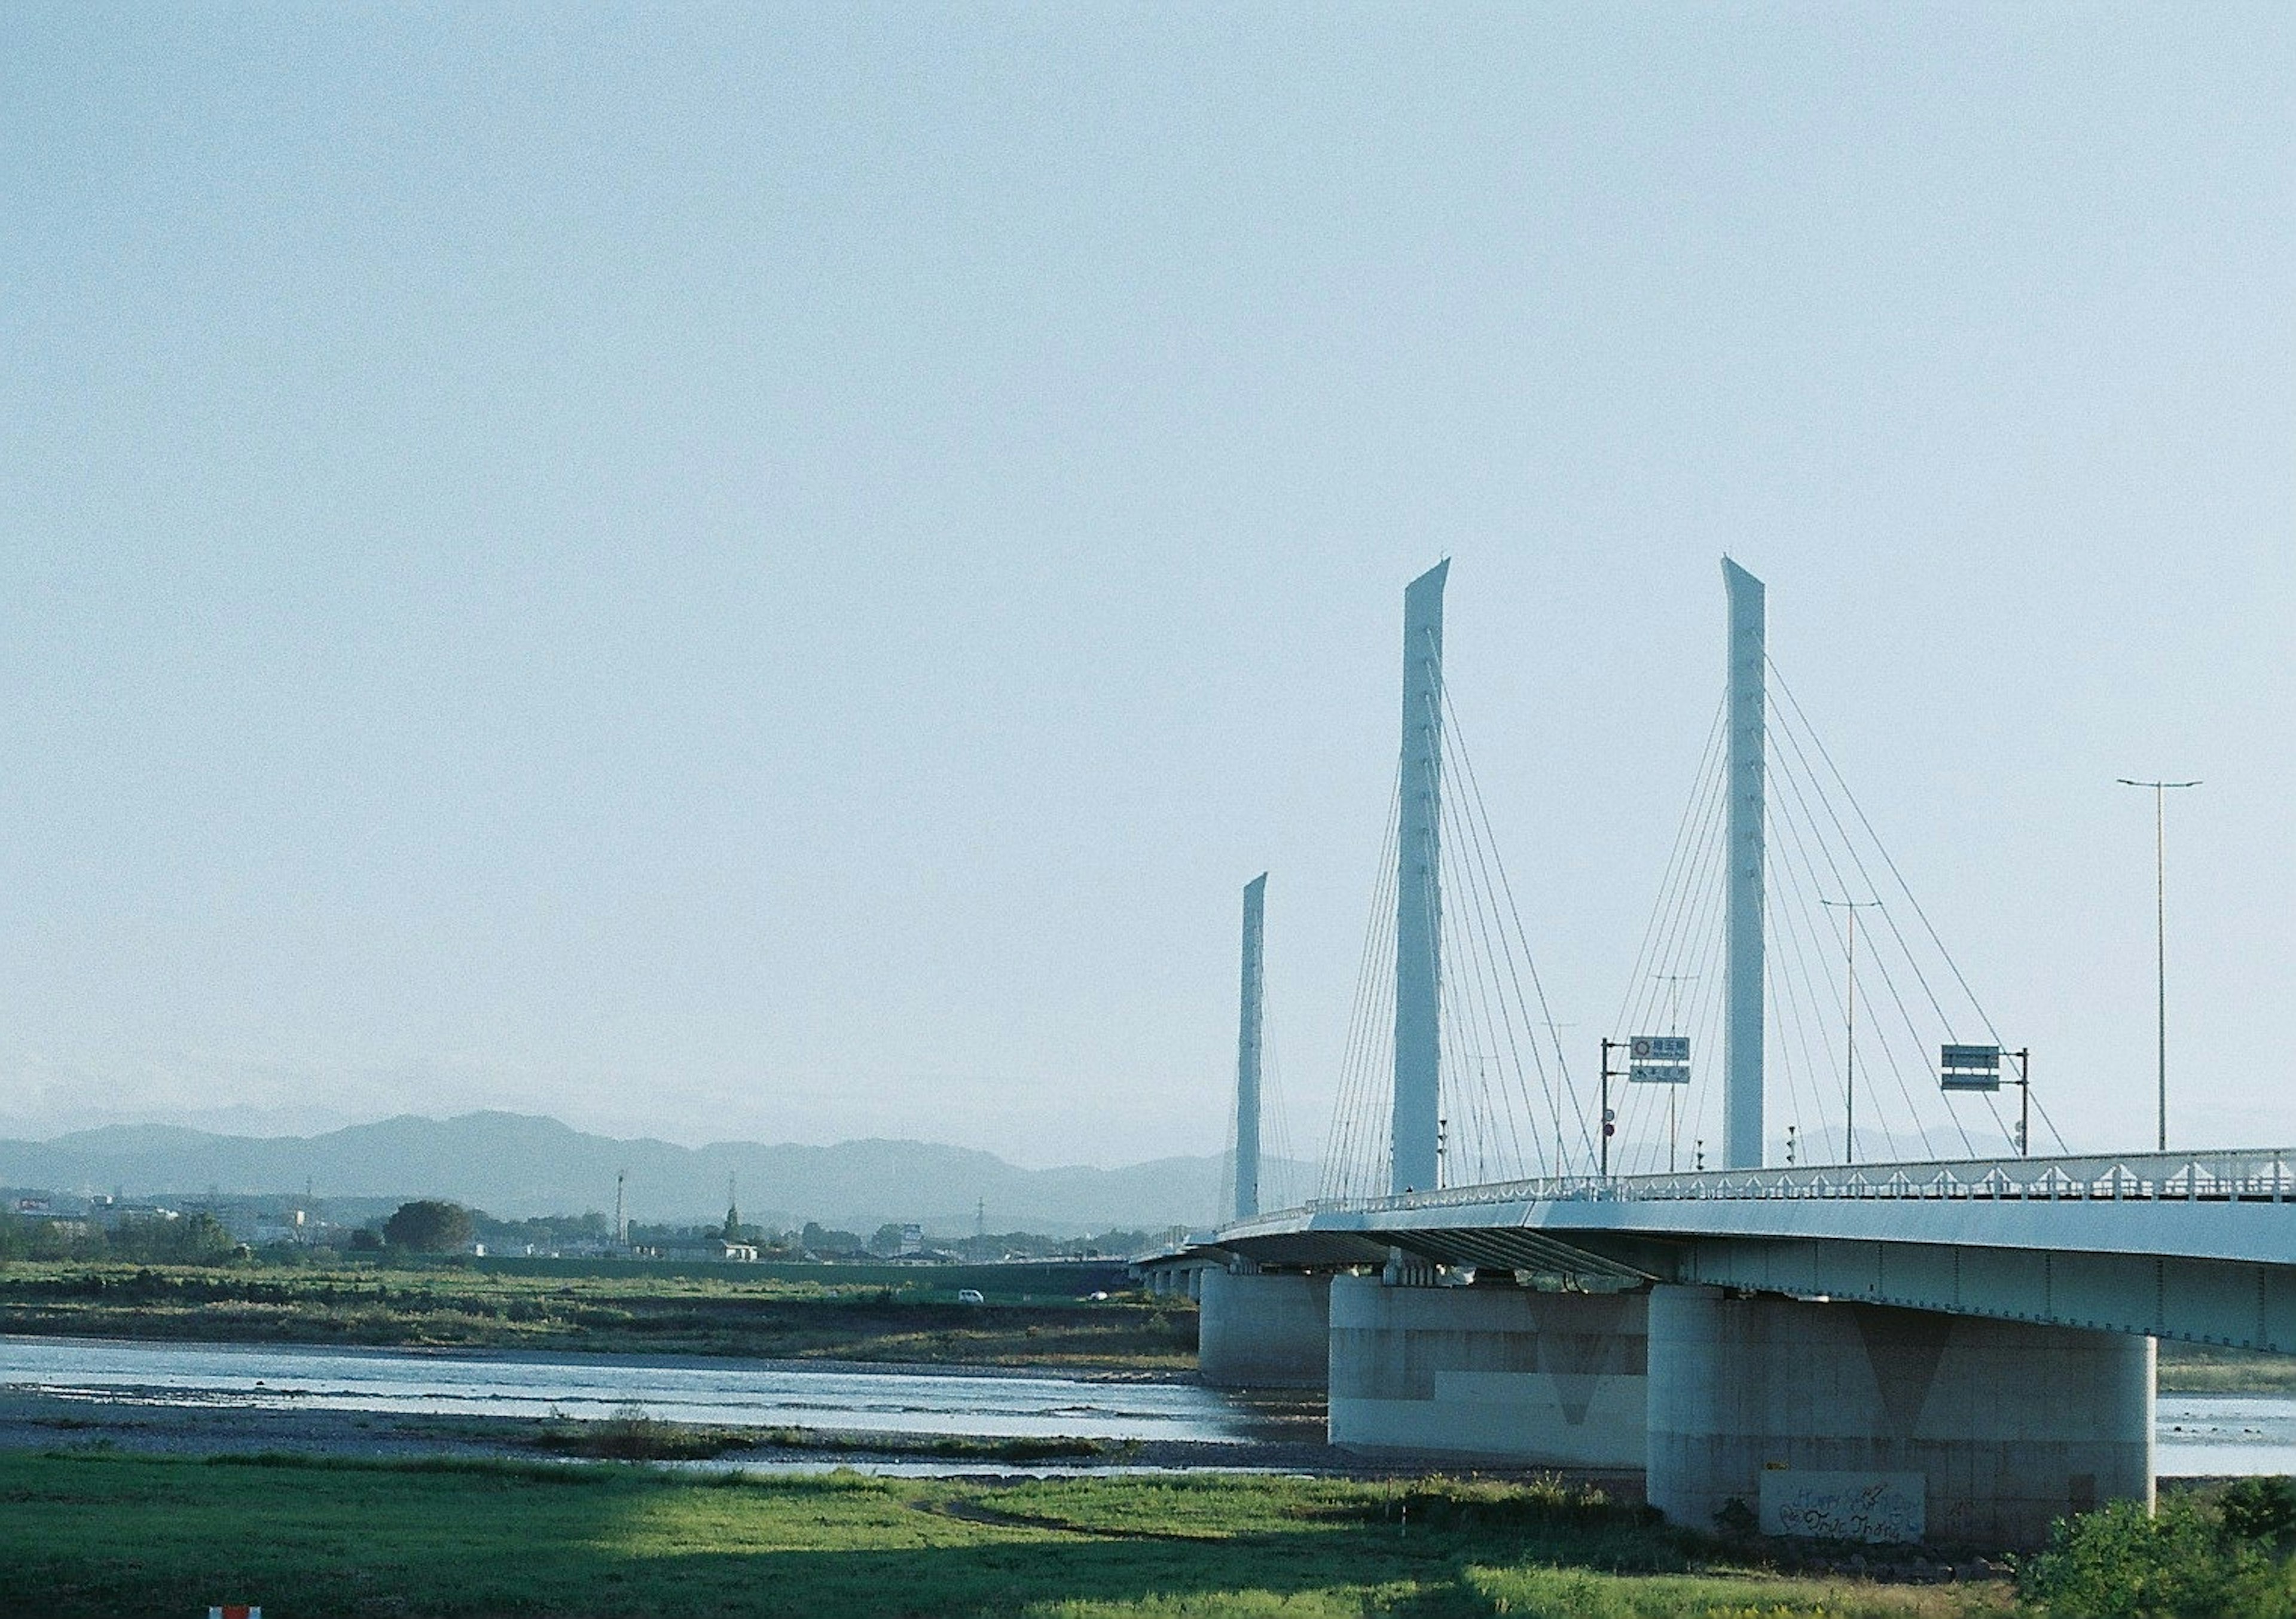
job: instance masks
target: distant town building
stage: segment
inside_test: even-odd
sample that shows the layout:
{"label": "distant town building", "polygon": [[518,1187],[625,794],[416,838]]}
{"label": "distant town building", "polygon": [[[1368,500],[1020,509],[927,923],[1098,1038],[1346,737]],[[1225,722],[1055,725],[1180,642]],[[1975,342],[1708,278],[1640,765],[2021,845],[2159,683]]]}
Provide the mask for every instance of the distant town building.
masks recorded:
{"label": "distant town building", "polygon": [[756,1244],[734,1241],[713,1236],[696,1239],[689,1239],[660,1245],[651,1250],[653,1256],[668,1262],[755,1263],[760,1256]]}
{"label": "distant town building", "polygon": [[108,1231],[133,1224],[172,1222],[182,1218],[180,1211],[149,1203],[134,1203],[104,1198],[95,1202],[90,1211],[96,1223]]}

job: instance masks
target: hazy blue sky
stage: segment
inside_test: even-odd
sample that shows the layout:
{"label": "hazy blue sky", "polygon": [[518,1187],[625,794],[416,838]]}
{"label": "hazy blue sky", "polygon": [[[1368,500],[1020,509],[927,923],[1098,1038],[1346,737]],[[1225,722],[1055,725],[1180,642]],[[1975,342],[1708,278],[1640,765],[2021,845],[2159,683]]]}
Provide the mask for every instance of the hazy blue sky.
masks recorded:
{"label": "hazy blue sky", "polygon": [[1768,579],[1773,650],[1997,1018],[2042,1054],[2055,1112],[2082,1145],[2149,1141],[2152,1053],[2152,806],[2115,775],[2204,776],[2171,821],[2171,960],[2181,1139],[2291,1141],[2296,758],[2296,10],[2284,5],[919,7],[6,6],[0,29],[0,1130],[37,1134],[115,1117],[297,1127],[494,1105],[685,1141],[916,1134],[1040,1163],[1218,1149],[1232,1056],[1237,889],[1268,868],[1270,1032],[1298,1140],[1321,1135],[1394,764],[1400,587],[1450,553],[1449,678],[1559,1017],[1588,1050],[1617,1005],[1720,682],[1721,552]]}

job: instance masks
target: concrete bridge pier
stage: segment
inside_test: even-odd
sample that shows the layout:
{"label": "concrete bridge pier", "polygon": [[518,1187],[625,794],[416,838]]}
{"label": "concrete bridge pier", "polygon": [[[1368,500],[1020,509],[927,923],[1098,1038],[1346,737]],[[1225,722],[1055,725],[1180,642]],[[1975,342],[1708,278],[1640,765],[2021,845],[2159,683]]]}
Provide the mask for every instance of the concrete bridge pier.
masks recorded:
{"label": "concrete bridge pier", "polygon": [[1329,1442],[1361,1451],[1434,1452],[1532,1465],[1639,1470],[1644,1457],[1646,1295],[1639,1293],[1578,1294],[1535,1292],[1508,1282],[1463,1287],[1398,1284],[1377,1276],[1339,1276],[1330,1289]]}
{"label": "concrete bridge pier", "polygon": [[1733,1500],[1755,1516],[1765,1533],[2031,1546],[2045,1541],[2051,1519],[2118,1498],[2153,1501],[2154,1343],[2150,1337],[1775,1296],[1730,1296],[1718,1288],[1660,1286],[1652,1292],[1648,1318],[1648,1499],[1675,1524],[1706,1531]]}
{"label": "concrete bridge pier", "polygon": [[1215,1268],[1202,1271],[1199,1321],[1199,1370],[1204,1381],[1219,1387],[1322,1388],[1326,1381],[1332,1278],[1316,1274],[1242,1271]]}

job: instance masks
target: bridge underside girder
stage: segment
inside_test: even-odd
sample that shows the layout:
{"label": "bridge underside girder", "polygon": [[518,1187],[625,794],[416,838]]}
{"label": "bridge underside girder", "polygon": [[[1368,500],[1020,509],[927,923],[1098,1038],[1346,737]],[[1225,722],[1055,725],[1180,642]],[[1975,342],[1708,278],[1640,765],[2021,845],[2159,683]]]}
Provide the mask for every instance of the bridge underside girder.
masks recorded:
{"label": "bridge underside girder", "polygon": [[1854,1300],[1958,1315],[2125,1333],[2275,1353],[2296,1353],[2296,1270],[2282,1265],[2176,1256],[1861,1240],[1710,1237],[1669,1240],[1573,1231],[1571,1242],[1521,1228],[1456,1228],[1306,1233],[1232,1240],[1220,1246],[1265,1266],[1316,1270],[1382,1265],[1394,1248],[1436,1264],[1576,1276],[1603,1284],[1660,1280],[1814,1298]]}
{"label": "bridge underside girder", "polygon": [[1681,1245],[1672,1280],[1808,1297],[1850,1299],[1952,1314],[2118,1332],[2277,1353],[2296,1353],[2296,1273],[2284,1266],[2215,1260],[2081,1252],[2015,1250],[1911,1243],[1710,1239]]}
{"label": "bridge underside girder", "polygon": [[1528,1271],[1637,1285],[1650,1279],[1652,1272],[1532,1231],[1515,1229],[1451,1231],[1421,1231],[1394,1234],[1390,1246],[1439,1264],[1453,1267]]}
{"label": "bridge underside girder", "polygon": [[1332,1271],[1382,1266],[1389,1257],[1390,1245],[1363,1233],[1303,1231],[1239,1242],[1201,1245],[1201,1251],[1238,1257],[1257,1267],[1268,1270]]}
{"label": "bridge underside girder", "polygon": [[1670,1281],[1803,1297],[1834,1297],[1965,1316],[2116,1332],[2296,1355],[2296,1269],[2214,1258],[1969,1247],[1935,1242],[1856,1242],[1795,1238],[1702,1238],[1665,1243],[1575,1231],[1571,1243],[1523,1229],[1448,1229],[1442,1231],[1365,1231],[1362,1233],[1299,1233],[1223,1245],[1265,1265],[1315,1271],[1383,1263],[1393,1248],[1442,1266],[1566,1274],[1603,1281]]}
{"label": "bridge underside girder", "polygon": [[1640,1264],[1526,1230],[1464,1228],[1383,1232],[1297,1232],[1219,1243],[1216,1251],[1233,1255],[1260,1269],[1330,1271],[1383,1267],[1396,1252],[1431,1265],[1576,1277],[1612,1284],[1641,1284],[1671,1271],[1651,1269],[1648,1255]]}
{"label": "bridge underside girder", "polygon": [[1414,1231],[1315,1231],[1223,1243],[1228,1252],[1285,1270],[1331,1270],[1382,1264],[1393,1248],[1436,1265],[1559,1274],[1603,1281],[1672,1281],[1802,1297],[1832,1297],[2062,1328],[2081,1328],[2296,1355],[2296,1269],[2213,1258],[1947,1245],[1943,1242],[1853,1242],[1825,1238],[1694,1238],[1691,1240],[1646,1240],[1574,1231],[1570,1243],[1535,1230],[1463,1228]]}

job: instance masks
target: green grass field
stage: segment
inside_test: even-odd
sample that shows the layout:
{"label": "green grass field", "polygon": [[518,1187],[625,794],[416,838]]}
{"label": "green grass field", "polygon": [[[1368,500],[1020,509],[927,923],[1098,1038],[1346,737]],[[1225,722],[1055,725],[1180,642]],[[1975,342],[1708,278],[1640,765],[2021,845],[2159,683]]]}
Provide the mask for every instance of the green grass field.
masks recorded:
{"label": "green grass field", "polygon": [[567,1274],[457,1265],[150,1267],[105,1263],[17,1262],[0,1266],[0,1332],[194,1340],[479,1347],[594,1353],[709,1354],[1184,1372],[1195,1368],[1196,1316],[1193,1306],[1121,1298],[1103,1303],[994,1301],[985,1305],[961,1304],[954,1296],[972,1277],[912,1269],[896,1283],[843,1279],[832,1269],[808,1278],[636,1270],[611,1274]]}
{"label": "green grass field", "polygon": [[729,1479],[600,1465],[231,1463],[85,1453],[0,1456],[0,1607],[55,1615],[188,1615],[220,1601],[259,1602],[268,1619],[334,1615],[1570,1615],[1574,1619],[1937,1616],[2005,1612],[2005,1590],[1781,1578],[1727,1566],[1700,1543],[1647,1525],[1638,1513],[1558,1488],[1431,1480],[1406,1486],[1236,1476],[1053,1480],[1007,1484],[872,1478]]}

